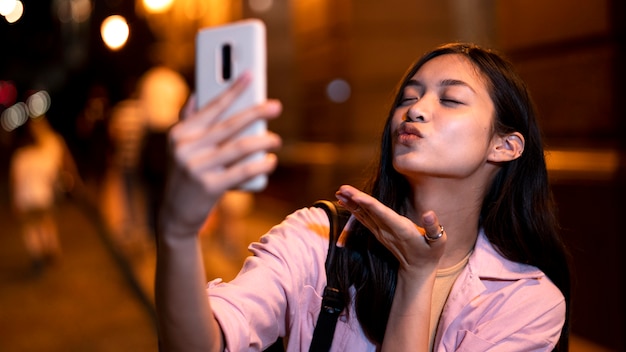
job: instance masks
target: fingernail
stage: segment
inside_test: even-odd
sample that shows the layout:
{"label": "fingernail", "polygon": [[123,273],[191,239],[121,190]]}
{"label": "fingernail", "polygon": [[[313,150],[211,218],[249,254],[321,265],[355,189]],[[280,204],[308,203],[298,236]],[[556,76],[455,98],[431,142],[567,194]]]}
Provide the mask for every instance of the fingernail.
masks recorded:
{"label": "fingernail", "polygon": [[252,75],[250,71],[246,70],[247,71],[242,72],[238,79],[242,84],[250,82],[252,79]]}
{"label": "fingernail", "polygon": [[277,113],[281,111],[282,106],[280,102],[276,100],[268,100],[266,106],[267,111],[270,113]]}
{"label": "fingernail", "polygon": [[345,204],[348,201],[347,198],[342,195],[341,195],[338,191],[335,195],[337,199],[341,202]]}
{"label": "fingernail", "polygon": [[423,219],[425,225],[433,225],[435,221],[434,214],[431,212],[427,212],[429,213],[424,214]]}

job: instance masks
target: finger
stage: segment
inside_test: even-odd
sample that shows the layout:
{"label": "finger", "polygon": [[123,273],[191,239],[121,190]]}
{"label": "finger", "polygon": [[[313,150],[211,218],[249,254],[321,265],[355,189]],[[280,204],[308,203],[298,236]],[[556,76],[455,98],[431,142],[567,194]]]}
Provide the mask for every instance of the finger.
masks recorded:
{"label": "finger", "polygon": [[213,171],[208,171],[202,175],[202,183],[207,191],[212,194],[224,192],[225,190],[234,188],[243,183],[259,175],[271,173],[276,167],[277,163],[277,158],[275,154],[267,154],[263,159],[255,160],[242,163],[238,163],[231,167],[221,169],[217,174]]}
{"label": "finger", "polygon": [[390,226],[402,225],[404,221],[398,221],[400,216],[391,209],[379,202],[378,200],[366,193],[362,192],[351,186],[343,185],[336,193],[337,198],[342,205],[352,212],[352,214],[376,236],[378,240],[384,243],[390,241],[386,237],[386,233],[394,232]]}
{"label": "finger", "polygon": [[[361,207],[361,203],[364,197],[360,197],[360,191],[353,187],[348,185],[342,185],[336,193],[336,197],[343,206],[347,209],[353,213],[363,211],[363,208]],[[360,203],[358,198],[361,198]]]}
{"label": "finger", "polygon": [[375,198],[368,194],[348,185],[342,185],[336,193],[336,196],[340,202],[344,203],[346,208],[350,210],[354,213],[361,213],[367,215],[372,218],[385,219],[389,219],[399,215],[394,211],[380,202]]}
{"label": "finger", "polygon": [[279,136],[273,133],[268,133],[261,136],[251,136],[241,137],[227,143],[216,148],[200,148],[193,153],[186,153],[194,156],[187,161],[191,164],[199,166],[201,172],[220,166],[228,167],[250,156],[259,152],[265,152],[276,149],[280,146],[282,142]]}
{"label": "finger", "polygon": [[[282,104],[277,100],[268,100],[266,102],[245,110],[229,119],[223,120],[209,128],[205,125],[200,125],[196,123],[188,123],[186,122],[175,125],[170,134],[171,142],[177,144],[181,144],[194,143],[194,141],[202,139],[207,139],[215,144],[220,144],[236,135],[240,133],[249,126],[259,120],[267,120],[278,117],[282,111]],[[198,114],[208,114],[206,110]],[[206,143],[201,140],[200,144]]]}
{"label": "finger", "polygon": [[220,114],[227,110],[232,104],[232,102],[238,98],[249,85],[253,78],[249,71],[244,71],[222,94],[218,95],[216,99],[211,103],[201,109],[210,108],[214,108],[218,114]]}
{"label": "finger", "polygon": [[184,120],[189,116],[190,116],[197,111],[196,105],[197,99],[195,93],[192,93],[188,98],[187,102],[184,104],[183,109],[181,109],[179,120]]}
{"label": "finger", "polygon": [[198,128],[203,125],[205,126],[214,123],[220,119],[222,115],[244,91],[251,81],[252,77],[250,73],[246,71],[239,76],[234,82],[215,98],[202,106],[196,106],[199,114],[194,115],[189,119],[190,123],[196,124]]}
{"label": "finger", "polygon": [[260,121],[266,121],[278,117],[282,111],[282,105],[279,100],[272,99],[266,101],[251,108],[244,110],[231,118],[220,121],[220,123],[215,126],[218,133],[220,133],[217,138],[226,139],[230,138],[232,135],[241,133],[251,125]]}
{"label": "finger", "polygon": [[424,238],[428,244],[432,246],[441,243],[445,242],[446,238],[445,230],[439,221],[436,215],[433,211],[426,211],[422,216],[422,221],[424,228]]}

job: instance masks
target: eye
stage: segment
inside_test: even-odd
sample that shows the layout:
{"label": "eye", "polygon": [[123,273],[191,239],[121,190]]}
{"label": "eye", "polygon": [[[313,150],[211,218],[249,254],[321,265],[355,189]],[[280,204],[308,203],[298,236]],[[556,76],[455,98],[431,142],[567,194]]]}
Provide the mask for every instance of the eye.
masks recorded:
{"label": "eye", "polygon": [[410,105],[420,99],[416,96],[404,96],[399,100],[398,105],[399,106],[405,106]]}
{"label": "eye", "polygon": [[440,103],[446,106],[453,106],[462,105],[463,103],[457,100],[451,98],[447,98],[445,97],[440,99]]}

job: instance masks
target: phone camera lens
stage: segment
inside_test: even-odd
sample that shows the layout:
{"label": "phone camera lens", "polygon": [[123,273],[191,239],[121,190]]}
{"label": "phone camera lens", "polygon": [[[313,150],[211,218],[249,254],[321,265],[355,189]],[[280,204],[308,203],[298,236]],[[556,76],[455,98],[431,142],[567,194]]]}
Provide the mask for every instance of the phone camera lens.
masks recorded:
{"label": "phone camera lens", "polygon": [[224,81],[228,81],[231,79],[232,75],[232,48],[230,44],[224,44],[221,51],[222,55],[222,78]]}

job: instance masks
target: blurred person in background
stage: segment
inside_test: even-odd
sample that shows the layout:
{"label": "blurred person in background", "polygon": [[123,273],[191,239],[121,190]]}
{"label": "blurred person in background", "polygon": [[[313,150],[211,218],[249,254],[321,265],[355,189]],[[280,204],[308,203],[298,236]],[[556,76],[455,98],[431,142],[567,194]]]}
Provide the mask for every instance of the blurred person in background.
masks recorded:
{"label": "blurred person in background", "polygon": [[167,168],[167,134],[171,126],[178,121],[179,113],[189,94],[189,89],[187,83],[181,74],[165,66],[155,66],[143,74],[137,84],[137,96],[140,112],[145,125],[145,129],[140,158],[140,165],[142,181],[145,185],[147,200],[147,218],[149,230],[154,234],[156,230],[158,213],[161,206]]}
{"label": "blurred person in background", "polygon": [[[130,256],[139,257],[144,251],[154,246],[154,221],[163,191],[167,157],[166,137],[168,129],[178,120],[178,114],[188,95],[187,84],[179,73],[162,66],[156,66],[145,72],[137,82],[128,98],[114,104],[108,114],[107,128],[110,145],[100,198],[102,212],[108,225],[112,229],[116,244]],[[96,101],[95,107],[100,108],[100,102]]]}
{"label": "blurred person in background", "polygon": [[100,199],[102,211],[109,226],[113,231],[116,243],[128,254],[135,256],[154,245],[154,220],[159,207],[164,185],[167,158],[166,135],[168,130],[178,119],[178,114],[188,95],[187,84],[179,73],[162,66],[156,66],[147,71],[141,76],[129,97],[112,106],[107,124],[108,136],[111,146]]}
{"label": "blurred person in background", "polygon": [[113,106],[108,125],[108,132],[111,145],[111,151],[102,189],[101,200],[103,204],[102,210],[109,225],[114,232],[116,243],[125,249],[136,249],[137,245],[141,244],[146,236],[146,224],[144,187],[139,173],[141,149],[146,130],[146,124],[140,111],[138,99],[130,98],[119,102]]}
{"label": "blurred person in background", "polygon": [[71,191],[80,181],[76,167],[64,141],[62,137],[51,128],[45,116],[33,118],[28,118],[25,124],[13,131],[15,144],[15,148],[10,161],[9,182],[13,210],[20,222],[23,241],[32,261],[33,269],[38,273],[48,264],[52,263],[60,258],[62,252],[55,215],[55,204],[59,195]]}
{"label": "blurred person in background", "polygon": [[105,86],[98,84],[94,84],[89,89],[88,97],[83,108],[80,112],[76,120],[75,131],[79,143],[78,148],[74,149],[77,161],[81,168],[81,173],[85,182],[89,187],[89,191],[97,191],[102,186],[108,163],[103,161],[110,157],[111,151],[111,142],[108,127],[111,111],[111,104],[108,91]]}

